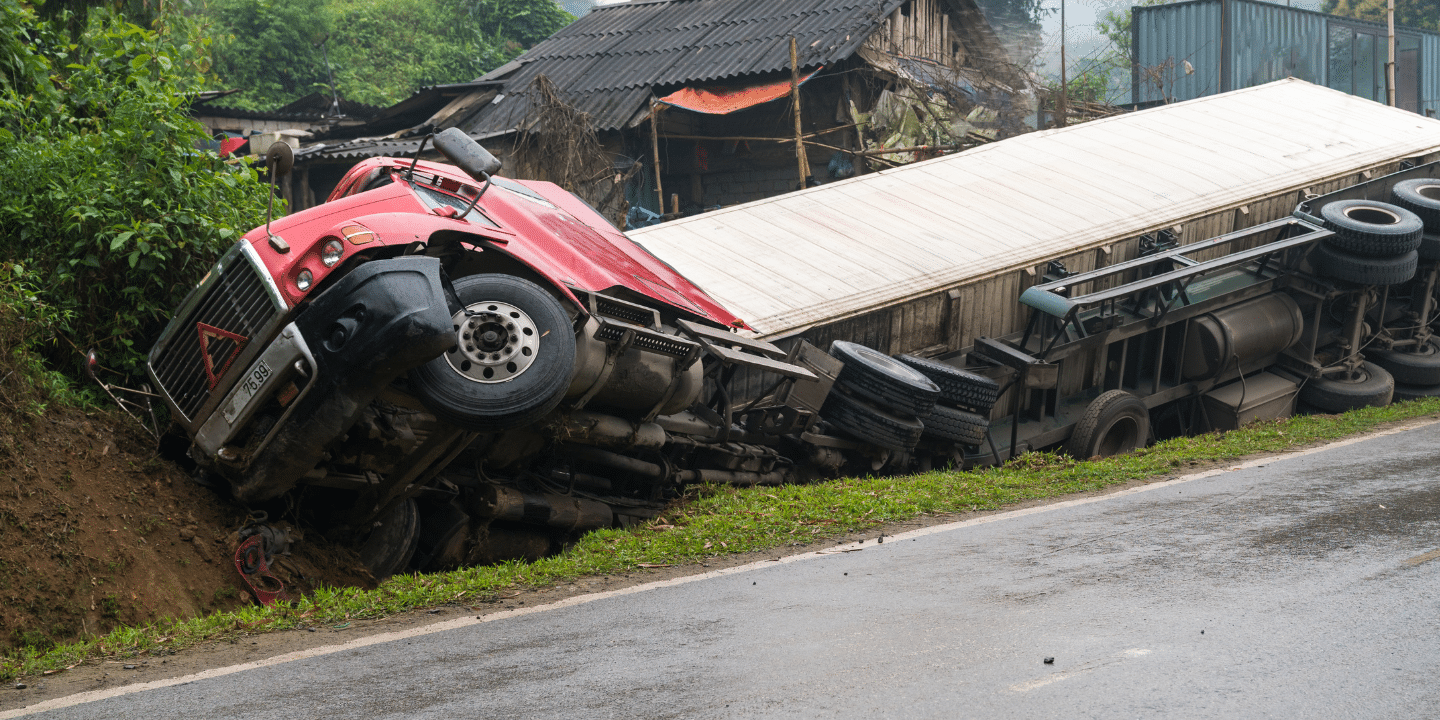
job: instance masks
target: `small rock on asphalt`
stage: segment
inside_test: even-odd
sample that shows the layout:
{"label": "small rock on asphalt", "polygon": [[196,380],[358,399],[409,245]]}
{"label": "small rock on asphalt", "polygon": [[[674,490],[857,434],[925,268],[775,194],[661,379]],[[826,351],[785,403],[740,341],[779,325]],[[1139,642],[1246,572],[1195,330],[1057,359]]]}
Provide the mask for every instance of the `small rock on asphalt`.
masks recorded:
{"label": "small rock on asphalt", "polygon": [[1045,663],[1043,664],[1054,664],[1055,657],[1045,657],[1043,662]]}

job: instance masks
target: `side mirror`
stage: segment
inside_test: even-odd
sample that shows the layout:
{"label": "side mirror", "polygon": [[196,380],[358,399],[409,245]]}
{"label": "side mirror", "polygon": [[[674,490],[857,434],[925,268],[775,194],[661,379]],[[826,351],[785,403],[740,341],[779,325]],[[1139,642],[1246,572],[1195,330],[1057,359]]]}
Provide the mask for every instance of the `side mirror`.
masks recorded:
{"label": "side mirror", "polygon": [[285,141],[279,141],[271,144],[266,154],[266,163],[272,178],[288,175],[293,168],[294,160],[293,150]]}
{"label": "side mirror", "polygon": [[489,176],[499,171],[502,165],[500,161],[477,142],[460,129],[452,127],[436,135],[434,139],[435,147],[444,157],[474,179],[482,181],[487,180]]}

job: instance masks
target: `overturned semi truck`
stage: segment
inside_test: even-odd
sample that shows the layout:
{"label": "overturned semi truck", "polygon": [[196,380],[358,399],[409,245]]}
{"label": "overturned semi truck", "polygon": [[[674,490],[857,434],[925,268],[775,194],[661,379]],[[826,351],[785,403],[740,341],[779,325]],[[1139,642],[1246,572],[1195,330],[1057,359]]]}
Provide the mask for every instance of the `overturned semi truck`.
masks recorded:
{"label": "overturned semi truck", "polygon": [[[1296,394],[1325,409],[1389,402],[1394,384],[1386,368],[1431,368],[1436,262],[1417,275],[1418,255],[1440,257],[1415,211],[1440,216],[1433,164],[1351,190],[1359,197],[1318,198],[1295,216],[1178,249],[1159,241],[1140,259],[1032,287],[1019,300],[1033,311],[1028,330],[940,358],[894,357],[856,343],[792,343],[788,351],[744,334],[747,326],[699,288],[611,226],[577,197],[552,184],[504,179],[493,156],[457,129],[435,136],[435,146],[452,164],[374,157],[352,168],[326,203],[247,232],[188,296],[150,353],[148,369],[202,473],[252,508],[267,509],[351,543],[376,576],[542,556],[582,531],[651,518],[690,483],[777,484],[856,473],[997,462],[1023,449],[1062,446],[1081,456],[1114,454],[1143,444],[1173,416],[1177,432],[1217,426],[1206,408],[1238,391],[1234,423],[1261,398]],[[1401,194],[1403,179],[1419,182],[1402,207],[1370,197]],[[760,392],[736,392],[740,375],[765,379]],[[285,544],[275,532],[253,532],[268,552]],[[1003,393],[1021,397],[1006,414],[995,409]],[[1407,381],[1440,386],[1421,371]]]}

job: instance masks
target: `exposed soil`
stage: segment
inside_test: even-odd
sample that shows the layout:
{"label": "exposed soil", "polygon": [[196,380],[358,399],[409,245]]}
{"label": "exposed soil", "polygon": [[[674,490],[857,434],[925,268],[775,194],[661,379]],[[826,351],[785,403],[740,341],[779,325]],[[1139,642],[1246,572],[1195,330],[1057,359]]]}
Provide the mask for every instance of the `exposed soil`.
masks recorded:
{"label": "exposed soil", "polygon": [[[119,624],[135,625],[167,618],[187,618],[252,602],[232,560],[246,511],[198,485],[172,463],[159,457],[154,442],[125,417],[59,408],[38,417],[15,413],[0,423],[0,498],[0,649],[26,645],[41,647],[107,632]],[[305,592],[317,585],[374,585],[351,551],[329,547],[321,537],[306,537],[288,557],[277,557],[274,570],[291,592]]]}

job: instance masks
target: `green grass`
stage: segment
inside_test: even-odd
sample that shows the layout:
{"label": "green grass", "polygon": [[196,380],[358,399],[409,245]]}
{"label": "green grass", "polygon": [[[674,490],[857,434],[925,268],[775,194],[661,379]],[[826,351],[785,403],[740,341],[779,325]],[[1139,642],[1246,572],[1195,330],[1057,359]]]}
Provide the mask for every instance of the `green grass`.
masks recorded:
{"label": "green grass", "polygon": [[396,576],[370,591],[353,588],[324,588],[287,606],[243,608],[198,618],[119,628],[103,636],[46,650],[21,649],[0,660],[0,680],[62,668],[91,658],[163,653],[209,640],[294,627],[340,625],[426,607],[494,601],[502,591],[547,586],[587,576],[630,571],[645,565],[684,565],[726,555],[825,541],[841,535],[929,514],[999,509],[1022,501],[1058,496],[1187,471],[1199,465],[1260,453],[1281,452],[1361,433],[1386,423],[1440,413],[1440,399],[1428,399],[1330,416],[1308,416],[1249,426],[1229,433],[1170,440],[1125,456],[1085,462],[1050,453],[1030,453],[1002,467],[962,471],[936,471],[913,476],[851,478],[807,485],[742,489],[727,487],[701,487],[665,517],[643,527],[592,532],[563,553],[535,562],[469,568],[441,574]]}

